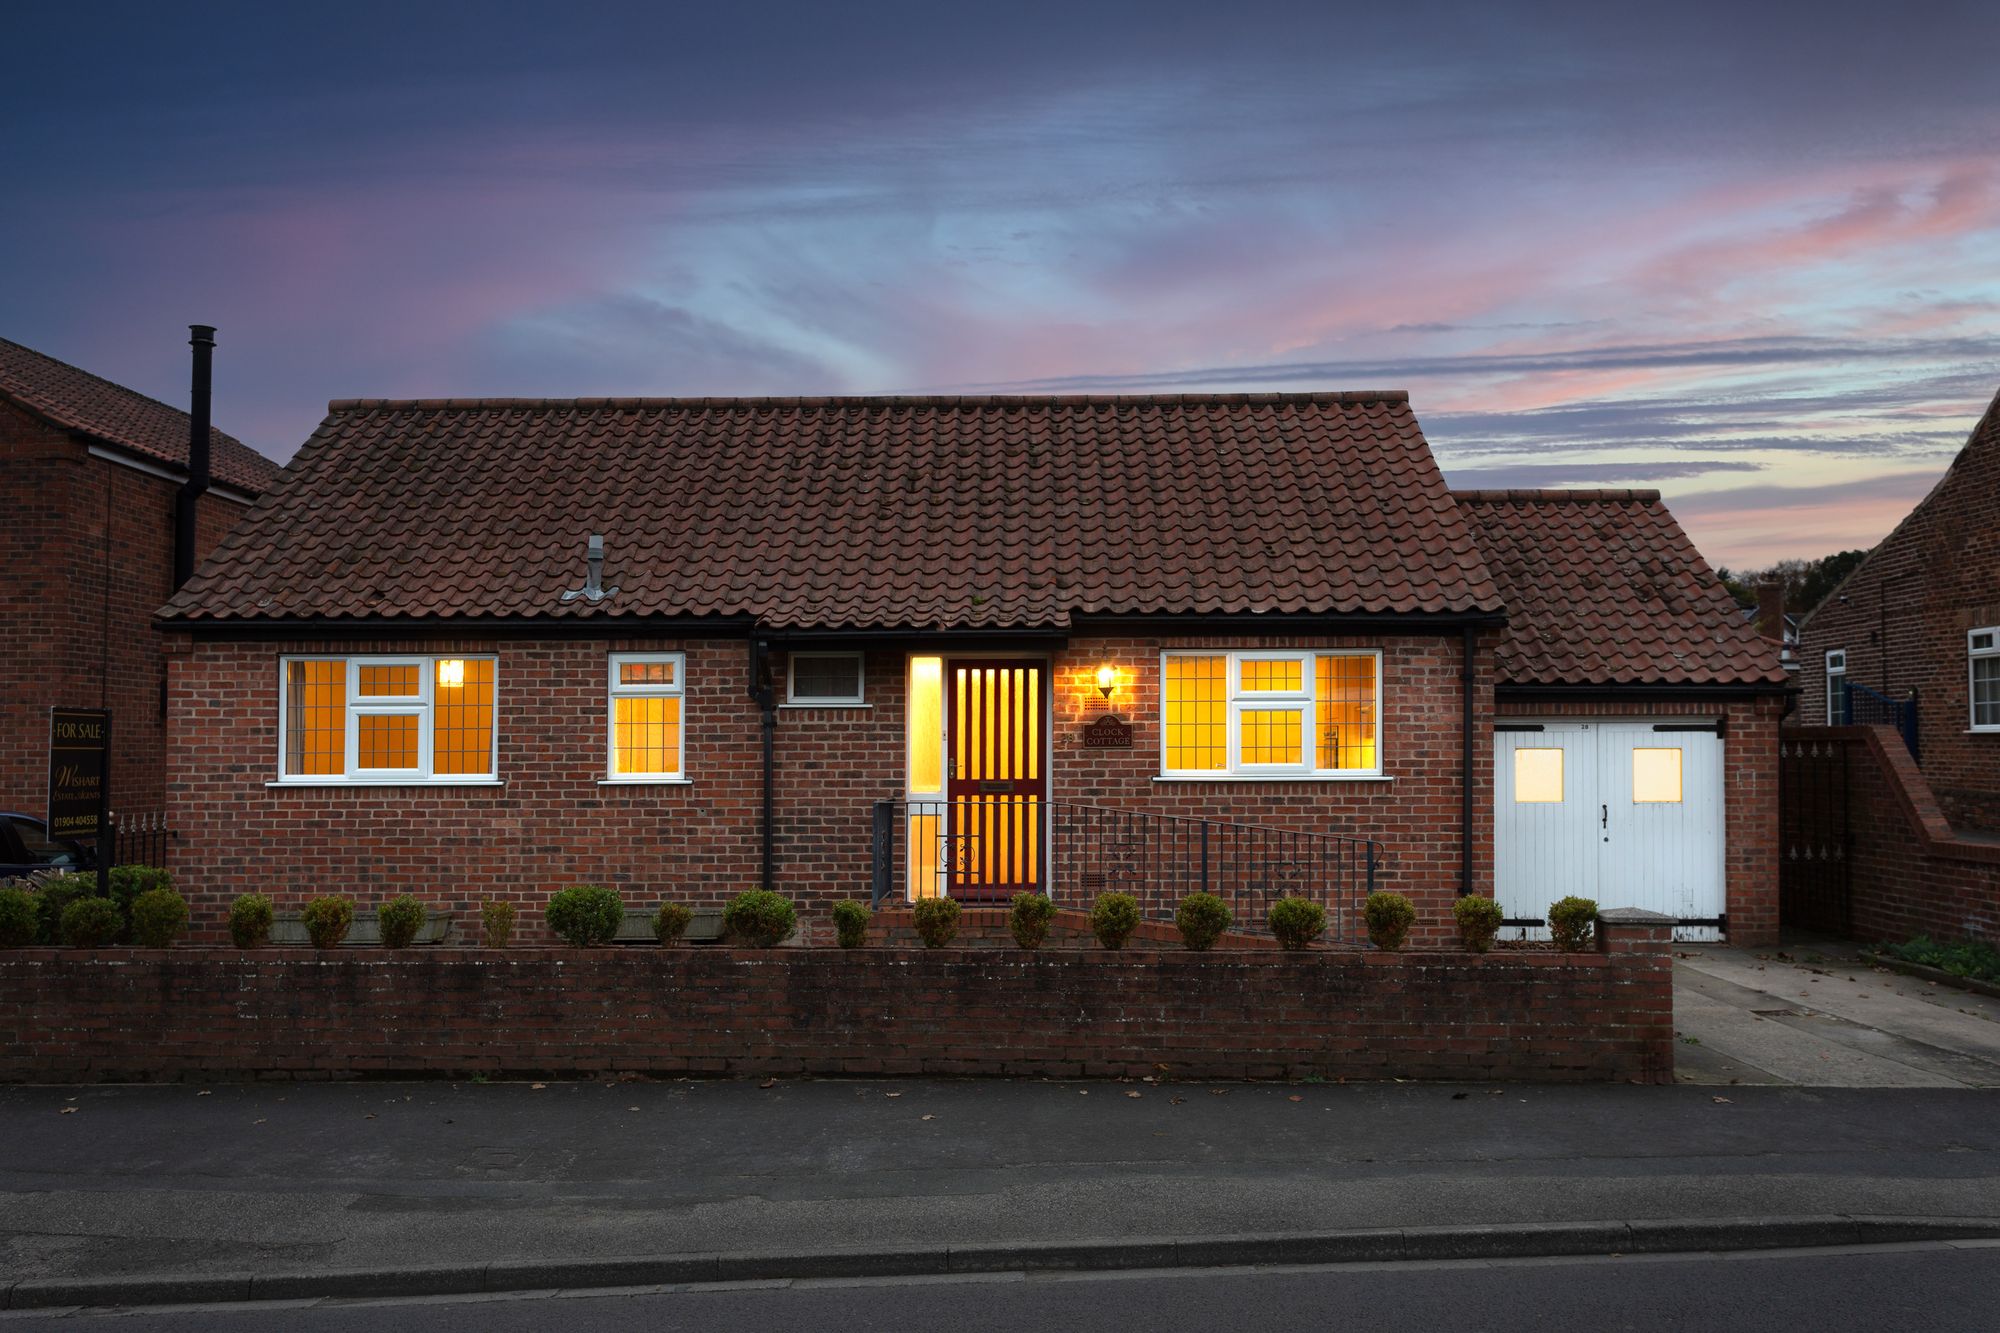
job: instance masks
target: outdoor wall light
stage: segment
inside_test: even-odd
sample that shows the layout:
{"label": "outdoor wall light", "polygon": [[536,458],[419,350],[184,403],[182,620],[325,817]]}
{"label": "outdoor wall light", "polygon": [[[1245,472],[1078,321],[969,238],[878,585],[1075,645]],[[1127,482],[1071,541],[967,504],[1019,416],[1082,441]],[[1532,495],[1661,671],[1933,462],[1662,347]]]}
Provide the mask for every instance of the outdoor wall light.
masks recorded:
{"label": "outdoor wall light", "polygon": [[463,687],[465,676],[465,661],[461,659],[442,659],[437,663],[438,685],[448,688]]}
{"label": "outdoor wall light", "polygon": [[1111,664],[1104,664],[1097,669],[1095,677],[1096,685],[1101,695],[1108,701],[1116,688],[1117,680],[1116,670]]}

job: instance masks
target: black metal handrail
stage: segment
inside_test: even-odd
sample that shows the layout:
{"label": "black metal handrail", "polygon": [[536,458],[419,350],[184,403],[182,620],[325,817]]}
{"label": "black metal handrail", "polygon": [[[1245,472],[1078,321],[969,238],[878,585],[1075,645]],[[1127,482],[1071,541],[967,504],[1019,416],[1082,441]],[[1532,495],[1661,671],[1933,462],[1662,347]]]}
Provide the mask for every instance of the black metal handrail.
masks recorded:
{"label": "black metal handrail", "polygon": [[1840,714],[1843,723],[1849,725],[1887,725],[1893,727],[1902,738],[1913,759],[1920,759],[1918,727],[1918,707],[1915,689],[1904,699],[1898,699],[1854,681],[1842,679]]}
{"label": "black metal handrail", "polygon": [[[1102,892],[1132,894],[1148,919],[1170,920],[1182,899],[1195,892],[1213,893],[1229,903],[1237,929],[1265,931],[1269,905],[1288,895],[1312,899],[1328,912],[1327,941],[1349,943],[1365,939],[1361,905],[1374,889],[1381,854],[1377,841],[1359,837],[1037,799],[988,797],[959,800],[887,799],[874,803],[871,839],[871,889],[874,906],[942,893],[972,902],[1004,903],[1016,890],[1045,891],[1062,906],[1085,908]],[[914,896],[909,838],[935,839],[934,852],[920,860]]]}

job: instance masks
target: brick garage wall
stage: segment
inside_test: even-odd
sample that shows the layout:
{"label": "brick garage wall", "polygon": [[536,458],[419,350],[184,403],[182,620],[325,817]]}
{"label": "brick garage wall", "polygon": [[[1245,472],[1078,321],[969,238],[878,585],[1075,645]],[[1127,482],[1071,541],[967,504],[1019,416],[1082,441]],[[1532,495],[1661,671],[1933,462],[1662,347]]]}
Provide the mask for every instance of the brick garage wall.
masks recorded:
{"label": "brick garage wall", "polygon": [[[0,782],[0,808],[42,815],[46,806],[48,709],[52,706],[108,707],[113,711],[112,800],[114,811],[143,814],[161,812],[165,801],[164,636],[152,629],[152,615],[171,594],[173,510],[178,483],[90,456],[86,444],[5,404],[0,404],[0,459],[18,503],[0,528],[0,566],[8,575],[0,596]],[[203,554],[224,536],[245,506],[211,493],[199,506],[198,545]]]}
{"label": "brick garage wall", "polygon": [[[742,639],[483,639],[182,641],[173,657],[170,812],[179,835],[174,869],[193,906],[197,939],[221,940],[227,900],[245,891],[269,892],[286,911],[318,892],[350,892],[365,906],[408,889],[470,922],[482,897],[506,897],[520,905],[523,942],[548,942],[540,910],[551,890],[576,881],[611,884],[637,907],[665,897],[709,907],[756,883],[760,873],[761,715],[747,693],[748,652]],[[1416,636],[1366,639],[1098,639],[1075,642],[1051,654],[1055,799],[1378,838],[1383,842],[1382,885],[1410,894],[1420,906],[1416,943],[1455,939],[1448,906],[1457,891],[1460,709],[1457,638]],[[1375,647],[1384,649],[1387,782],[1159,783],[1159,651],[1164,647],[1232,646]],[[278,658],[288,652],[496,653],[498,660],[500,787],[276,787]],[[869,817],[874,800],[904,795],[906,652],[900,648],[867,654],[865,708],[781,708],[775,740],[777,887],[801,899],[810,939],[830,939],[829,902],[869,894]],[[606,656],[609,651],[687,652],[687,786],[604,786]],[[1477,884],[1490,894],[1490,686],[1481,687],[1476,725]],[[1113,707],[1135,727],[1131,750],[1084,750],[1080,731],[1105,709],[1093,675],[1103,661],[1118,663],[1122,682]]]}
{"label": "brick garage wall", "polygon": [[1852,935],[1864,941],[1900,941],[1920,934],[1942,939],[1975,937],[2000,945],[2000,843],[1966,840],[1955,835],[1929,785],[1893,729],[1878,727],[1802,728],[1787,739],[1843,745],[1847,752],[1849,783],[1847,800]]}
{"label": "brick garage wall", "polygon": [[[1555,702],[1501,697],[1497,709],[1503,718],[1547,717],[1661,720],[1677,718],[1721,719],[1723,723],[1726,895],[1730,942],[1743,946],[1777,943],[1779,924],[1778,843],[1778,748],[1784,700],[1778,696],[1760,696],[1722,702],[1676,700]],[[1606,906],[1618,906],[1615,888],[1605,890]]]}
{"label": "brick garage wall", "polygon": [[1824,658],[1828,650],[1845,649],[1848,679],[1899,698],[1918,690],[1921,766],[1947,819],[1960,827],[2000,832],[2000,733],[1969,733],[1967,630],[2000,624],[2000,413],[1990,410],[1941,483],[1801,627],[1798,725],[1819,726],[1827,721]]}
{"label": "brick garage wall", "polygon": [[1671,969],[1663,928],[1610,934],[1610,952],[1497,954],[918,950],[462,950],[322,956],[306,951],[16,951],[0,954],[0,1079],[16,1081],[556,1073],[1094,1076],[1213,1078],[1386,1078],[1668,1082],[1673,1071]]}

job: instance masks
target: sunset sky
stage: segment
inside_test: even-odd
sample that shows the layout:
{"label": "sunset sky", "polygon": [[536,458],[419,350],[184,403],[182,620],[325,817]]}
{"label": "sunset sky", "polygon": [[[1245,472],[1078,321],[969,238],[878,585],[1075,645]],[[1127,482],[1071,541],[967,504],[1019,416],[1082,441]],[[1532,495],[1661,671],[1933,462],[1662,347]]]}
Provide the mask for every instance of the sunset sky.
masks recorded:
{"label": "sunset sky", "polygon": [[216,423],[282,461],[335,397],[1011,392],[1404,387],[1455,484],[1660,486],[1712,561],[1739,566],[1872,543],[1932,484],[2000,383],[2000,5],[1395,6],[1392,15],[1322,4],[945,4],[35,6],[12,11],[0,119],[10,203],[0,214],[0,334],[178,404],[186,396],[186,323],[219,325]]}

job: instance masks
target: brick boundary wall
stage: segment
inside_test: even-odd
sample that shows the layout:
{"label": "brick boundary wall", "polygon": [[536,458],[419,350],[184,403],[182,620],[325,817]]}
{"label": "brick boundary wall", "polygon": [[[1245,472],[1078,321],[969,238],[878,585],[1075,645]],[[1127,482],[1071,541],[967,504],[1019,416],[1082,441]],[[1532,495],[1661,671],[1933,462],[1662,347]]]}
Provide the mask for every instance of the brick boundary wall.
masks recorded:
{"label": "brick boundary wall", "polygon": [[1801,727],[1788,734],[1788,740],[1834,742],[1846,746],[1849,766],[1848,828],[1851,844],[1850,897],[1852,936],[1867,941],[1900,941],[1920,934],[1942,939],[1973,937],[2000,944],[2000,843],[1968,840],[1955,835],[1932,788],[1895,731],[1887,726]]}
{"label": "brick boundary wall", "polygon": [[1596,954],[1220,951],[677,949],[356,951],[322,955],[308,950],[20,950],[0,954],[0,1080],[15,1082],[537,1074],[1160,1076],[1199,1079],[1387,1078],[1669,1082],[1673,1066],[1670,932],[1662,917],[1607,912]]}
{"label": "brick boundary wall", "polygon": [[[963,907],[951,948],[1018,948],[1011,932],[1009,907]],[[870,923],[867,945],[920,949],[923,945],[915,929],[913,911],[905,904],[876,911]],[[1087,910],[1057,909],[1043,947],[1050,949],[1098,949]],[[1171,921],[1142,920],[1129,941],[1127,948],[1180,951],[1184,949],[1178,929]],[[1213,948],[1271,951],[1274,937],[1232,928],[1218,939]],[[827,940],[833,937],[830,923],[822,933]]]}

